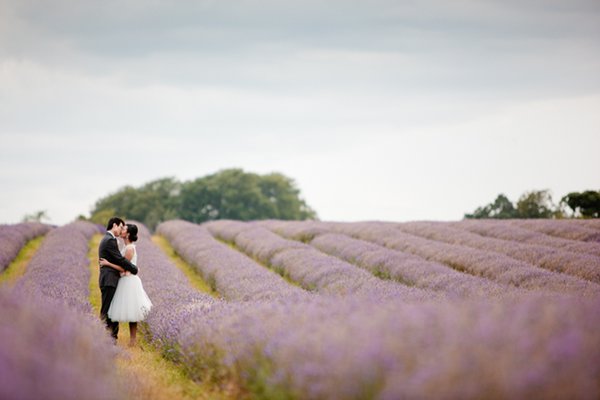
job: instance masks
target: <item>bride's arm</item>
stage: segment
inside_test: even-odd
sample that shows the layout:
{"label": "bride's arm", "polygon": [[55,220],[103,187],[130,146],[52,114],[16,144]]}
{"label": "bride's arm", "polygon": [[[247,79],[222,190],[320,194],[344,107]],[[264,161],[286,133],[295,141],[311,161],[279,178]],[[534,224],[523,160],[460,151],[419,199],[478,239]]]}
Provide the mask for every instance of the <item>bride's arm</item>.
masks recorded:
{"label": "bride's arm", "polygon": [[122,273],[125,272],[125,269],[124,269],[118,265],[112,263],[103,258],[100,258],[100,266],[107,266],[117,270],[118,271]]}

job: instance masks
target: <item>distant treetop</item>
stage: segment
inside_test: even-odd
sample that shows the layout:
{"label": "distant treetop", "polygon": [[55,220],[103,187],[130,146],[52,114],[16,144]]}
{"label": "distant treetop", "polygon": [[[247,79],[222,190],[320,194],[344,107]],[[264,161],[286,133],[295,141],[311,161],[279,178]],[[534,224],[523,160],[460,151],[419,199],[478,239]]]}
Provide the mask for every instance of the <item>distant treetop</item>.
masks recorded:
{"label": "distant treetop", "polygon": [[98,200],[91,212],[91,220],[98,223],[105,223],[108,216],[116,215],[141,222],[152,230],[161,222],[172,219],[182,219],[196,223],[219,219],[253,220],[264,219],[301,220],[318,218],[316,212],[302,199],[293,179],[279,173],[273,173],[262,175],[246,172],[241,169],[227,169],[182,183],[171,177],[155,180],[138,187],[126,186],[111,194]]}
{"label": "distant treetop", "polygon": [[[471,214],[465,214],[465,218],[469,219],[472,218],[476,219],[487,218],[499,219],[518,218],[600,218],[600,191],[594,191],[588,190],[581,193],[577,192],[570,193],[563,197],[558,205],[554,204],[549,190],[541,190],[539,191],[532,191],[524,193],[514,205],[504,194],[499,194],[495,200],[487,205],[479,207]],[[570,208],[571,212],[567,211],[566,207]]]}

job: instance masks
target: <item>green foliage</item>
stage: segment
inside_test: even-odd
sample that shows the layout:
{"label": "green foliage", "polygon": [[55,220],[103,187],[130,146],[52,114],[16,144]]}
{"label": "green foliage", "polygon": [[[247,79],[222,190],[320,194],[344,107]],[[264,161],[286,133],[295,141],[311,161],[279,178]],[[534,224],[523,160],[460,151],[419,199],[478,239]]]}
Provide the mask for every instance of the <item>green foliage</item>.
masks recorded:
{"label": "green foliage", "polygon": [[241,169],[226,169],[213,174],[182,183],[172,178],[157,179],[138,188],[127,186],[114,193],[99,200],[92,211],[92,219],[104,218],[100,223],[104,224],[109,218],[115,215],[142,222],[152,230],[162,221],[179,218],[197,223],[218,219],[252,220],[261,219],[274,219],[299,220],[316,218],[316,213],[302,200],[293,180],[279,173],[263,175],[245,172]]}
{"label": "green foliage", "polygon": [[275,173],[262,176],[252,173],[247,173],[240,169],[229,169],[183,184],[181,192],[180,218],[197,223],[217,219],[252,220],[273,218],[271,219],[301,220],[315,218],[316,214],[299,196],[299,191],[295,186],[294,181],[281,174]]}
{"label": "green foliage", "polygon": [[[514,205],[504,194],[499,194],[494,202],[482,207],[478,207],[472,214],[465,214],[465,218],[491,218],[496,219],[519,218],[563,218],[565,215],[561,204],[557,205],[553,204],[551,194],[549,190],[542,190],[538,191],[530,191],[523,194]],[[568,201],[565,195],[561,203]]]}
{"label": "green foliage", "polygon": [[499,194],[493,203],[491,203],[483,207],[478,207],[473,214],[466,214],[464,218],[494,218],[498,219],[517,218],[517,211],[512,203],[504,194]]}
{"label": "green foliage", "polygon": [[273,364],[268,358],[263,356],[257,351],[255,357],[257,361],[254,365],[248,366],[238,373],[238,375],[244,375],[245,385],[254,399],[269,400],[292,400],[301,398],[299,395],[295,394],[289,389],[289,385],[282,383],[274,384],[272,377],[275,373],[276,369]]}
{"label": "green foliage", "polygon": [[[131,186],[126,186],[115,193],[101,199],[96,203],[95,208],[92,213],[92,217],[103,211],[110,210],[114,213],[100,223],[104,224],[110,217],[115,215],[122,216],[128,219],[142,222],[151,229],[154,229],[158,223],[168,219],[173,219],[178,217],[178,197],[181,185],[173,178],[164,178],[149,182],[139,188],[135,188]],[[107,213],[105,212],[101,215],[105,217]]]}
{"label": "green foliage", "polygon": [[106,225],[110,218],[111,218],[116,215],[116,213],[115,209],[111,208],[106,208],[108,209],[98,209],[94,211],[89,219],[90,222],[98,224],[102,226],[106,226]]}
{"label": "green foliage", "polygon": [[524,193],[519,199],[516,206],[518,218],[551,218],[554,214],[555,206],[553,205],[551,195],[548,190],[543,190],[541,191],[532,191]]}
{"label": "green foliage", "polygon": [[567,205],[572,211],[574,216],[581,216],[585,218],[600,218],[600,191],[587,190],[583,192],[572,192],[566,195],[561,199],[561,203]]}

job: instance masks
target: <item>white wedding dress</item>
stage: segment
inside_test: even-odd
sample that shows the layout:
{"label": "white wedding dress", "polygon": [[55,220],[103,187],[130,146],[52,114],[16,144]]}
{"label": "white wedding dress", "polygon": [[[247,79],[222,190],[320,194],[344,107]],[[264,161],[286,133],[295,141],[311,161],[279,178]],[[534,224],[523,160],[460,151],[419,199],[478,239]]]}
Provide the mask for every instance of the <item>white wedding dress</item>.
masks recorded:
{"label": "white wedding dress", "polygon": [[[120,278],[113,298],[108,311],[108,316],[112,321],[127,322],[138,322],[144,320],[151,309],[152,303],[143,288],[142,282],[139,277],[126,271]],[[124,250],[131,247],[133,250],[133,256],[130,262],[137,266],[137,252],[134,244],[128,244]]]}

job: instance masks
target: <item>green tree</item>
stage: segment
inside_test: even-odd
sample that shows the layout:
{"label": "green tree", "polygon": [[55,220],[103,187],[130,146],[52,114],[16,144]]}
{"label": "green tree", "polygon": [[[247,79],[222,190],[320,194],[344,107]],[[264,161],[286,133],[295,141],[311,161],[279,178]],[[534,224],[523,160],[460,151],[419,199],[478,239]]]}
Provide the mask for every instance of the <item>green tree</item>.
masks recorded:
{"label": "green tree", "polygon": [[107,215],[106,210],[110,210],[114,213],[110,217],[116,215],[128,219],[140,221],[146,225],[149,229],[154,229],[160,222],[178,217],[179,199],[181,184],[172,177],[155,180],[145,184],[139,188],[135,188],[131,186],[127,186],[97,201],[92,212],[92,220],[99,219],[98,214],[103,218]]}
{"label": "green tree", "polygon": [[514,205],[505,195],[499,194],[494,202],[482,207],[478,207],[472,214],[465,214],[465,218],[493,218],[497,219],[516,218],[560,218],[564,217],[564,212],[560,206],[555,206],[552,202],[552,197],[549,190],[542,190],[540,191],[531,191],[524,193]]}
{"label": "green tree", "polygon": [[561,203],[567,205],[572,211],[574,216],[580,215],[586,218],[600,218],[600,191],[587,190],[583,192],[572,192],[566,195],[561,199]]}
{"label": "green tree", "polygon": [[542,190],[538,191],[532,191],[524,193],[518,200],[516,205],[517,213],[519,218],[551,218],[556,215],[556,206],[553,205],[552,201],[552,197],[549,190]]}
{"label": "green tree", "polygon": [[[116,211],[112,208],[108,208],[104,209],[98,209],[92,213],[89,219],[90,223],[91,222],[105,227],[109,219],[117,215]],[[80,215],[79,219],[83,219]]]}
{"label": "green tree", "polygon": [[503,194],[499,194],[495,200],[491,203],[483,207],[479,207],[471,214],[465,214],[465,218],[470,219],[493,218],[498,219],[517,218],[517,211],[514,206],[512,202]]}
{"label": "green tree", "polygon": [[181,218],[195,222],[200,222],[217,219],[251,220],[272,218],[277,219],[302,219],[315,218],[316,214],[299,196],[299,191],[292,180],[280,174],[275,173],[262,176],[257,174],[245,172],[241,169],[226,169],[213,174],[184,184],[181,191],[180,214]]}
{"label": "green tree", "polygon": [[293,180],[279,173],[263,175],[245,172],[241,169],[226,169],[213,174],[195,179],[181,184],[173,178],[165,178],[152,181],[138,188],[127,186],[97,201],[92,211],[91,220],[103,224],[111,217],[115,215],[128,219],[138,220],[153,230],[160,222],[171,219],[180,218],[197,223],[218,219],[257,220],[270,218],[277,219],[303,219],[316,218],[316,213],[300,197],[300,193]]}
{"label": "green tree", "polygon": [[316,213],[301,199],[299,190],[293,180],[279,173],[272,173],[267,175],[262,176],[259,182],[260,189],[262,193],[275,208],[275,215],[271,218],[286,220],[299,220],[312,219],[316,218]]}

